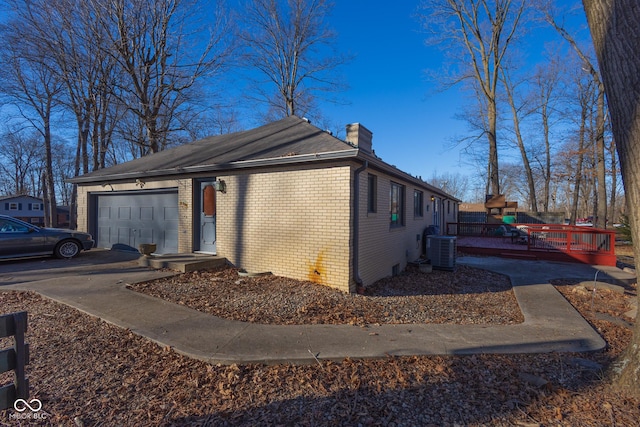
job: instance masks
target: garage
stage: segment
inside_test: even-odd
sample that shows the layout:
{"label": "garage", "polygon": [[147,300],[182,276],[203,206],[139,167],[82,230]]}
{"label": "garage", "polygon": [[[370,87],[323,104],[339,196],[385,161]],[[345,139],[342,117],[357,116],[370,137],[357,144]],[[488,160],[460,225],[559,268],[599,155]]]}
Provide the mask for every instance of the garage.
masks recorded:
{"label": "garage", "polygon": [[157,247],[156,254],[178,253],[178,191],[173,191],[142,191],[111,193],[95,195],[95,207],[96,229],[95,236],[98,248],[110,248],[116,244],[126,245],[136,249],[140,243],[155,243]]}

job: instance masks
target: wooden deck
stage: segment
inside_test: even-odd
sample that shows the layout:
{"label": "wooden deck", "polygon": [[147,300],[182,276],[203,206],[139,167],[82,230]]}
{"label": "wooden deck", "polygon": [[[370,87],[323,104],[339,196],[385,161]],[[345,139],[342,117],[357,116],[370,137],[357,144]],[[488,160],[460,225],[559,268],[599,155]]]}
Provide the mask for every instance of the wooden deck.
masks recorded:
{"label": "wooden deck", "polygon": [[545,260],[586,263],[593,265],[599,265],[616,266],[617,260],[615,254],[615,235],[611,231],[549,225],[531,225],[528,230],[528,239],[516,241],[506,236],[479,236],[457,235],[457,248],[462,253],[507,257],[534,260],[538,259]]}

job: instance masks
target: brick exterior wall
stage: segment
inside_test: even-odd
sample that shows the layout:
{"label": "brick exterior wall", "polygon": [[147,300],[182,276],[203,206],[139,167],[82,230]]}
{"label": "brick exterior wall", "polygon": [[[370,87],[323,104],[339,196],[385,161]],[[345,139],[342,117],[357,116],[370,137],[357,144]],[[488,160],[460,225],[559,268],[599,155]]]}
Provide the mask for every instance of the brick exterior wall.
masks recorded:
{"label": "brick exterior wall", "polygon": [[[360,174],[360,237],[360,252],[359,271],[364,286],[369,286],[382,278],[392,275],[393,267],[397,265],[400,271],[404,270],[408,263],[419,258],[422,253],[422,237],[424,229],[433,223],[433,211],[430,193],[423,188],[419,188],[401,180],[389,176],[377,171],[369,170]],[[404,185],[404,225],[392,227],[390,223],[390,198],[391,182]],[[376,212],[368,212],[368,174],[376,176],[377,193]],[[423,192],[423,216],[414,216],[414,190],[419,190]]]}
{"label": "brick exterior wall", "polygon": [[[236,266],[251,272],[271,272],[276,275],[328,285],[346,292],[355,292],[355,274],[352,270],[353,264],[352,236],[353,208],[351,199],[354,189],[352,179],[358,164],[326,164],[321,167],[297,166],[276,169],[248,170],[232,174],[217,175],[216,179],[226,181],[226,193],[217,192],[216,241],[218,255],[226,258]],[[444,234],[446,222],[456,220],[457,203],[438,200],[432,203],[430,191],[376,170],[368,169],[360,173],[359,214],[359,274],[365,286],[369,286],[378,280],[391,275],[394,266],[404,269],[409,262],[419,258],[422,252],[422,237],[424,229],[433,223],[434,203],[438,203],[442,223],[439,230]],[[193,176],[145,182],[144,190],[178,188],[179,231],[178,244],[180,253],[190,253],[198,249],[194,244],[194,221],[199,221],[199,212],[194,212],[195,197],[199,197],[199,191],[194,191],[194,185],[199,185]],[[89,231],[89,194],[95,192],[142,190],[135,182],[88,186],[78,186],[78,230]],[[392,181],[405,186],[405,224],[398,227],[390,227],[390,187]],[[376,212],[368,212],[368,174],[376,175]],[[423,216],[414,217],[414,193],[416,189],[423,191]],[[200,178],[213,179],[208,175]]]}
{"label": "brick exterior wall", "polygon": [[194,222],[194,180],[189,178],[173,181],[173,183],[178,185],[178,213],[179,217],[178,222],[178,251],[181,253],[191,253],[197,248],[194,248],[193,230]]}
{"label": "brick exterior wall", "polygon": [[350,240],[351,204],[351,166],[335,166],[326,168],[291,170],[277,170],[265,172],[248,171],[244,174],[217,177],[226,181],[227,194],[218,193],[217,204],[217,253],[237,266],[252,272],[270,271],[274,274],[301,280],[307,280],[335,287],[346,292],[355,291],[351,282]]}

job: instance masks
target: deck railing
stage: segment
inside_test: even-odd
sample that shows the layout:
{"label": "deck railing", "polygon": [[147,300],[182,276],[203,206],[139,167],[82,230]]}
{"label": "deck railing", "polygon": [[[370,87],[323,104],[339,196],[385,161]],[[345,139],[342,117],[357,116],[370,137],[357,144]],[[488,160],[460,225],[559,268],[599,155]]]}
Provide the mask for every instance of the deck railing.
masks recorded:
{"label": "deck railing", "polygon": [[560,252],[576,260],[593,264],[616,265],[615,248],[615,232],[596,228],[554,224],[499,224],[477,223],[448,223],[446,229],[447,234],[451,235],[466,236],[505,237],[505,231],[519,230],[520,243],[526,243],[526,248],[530,253],[551,252]]}

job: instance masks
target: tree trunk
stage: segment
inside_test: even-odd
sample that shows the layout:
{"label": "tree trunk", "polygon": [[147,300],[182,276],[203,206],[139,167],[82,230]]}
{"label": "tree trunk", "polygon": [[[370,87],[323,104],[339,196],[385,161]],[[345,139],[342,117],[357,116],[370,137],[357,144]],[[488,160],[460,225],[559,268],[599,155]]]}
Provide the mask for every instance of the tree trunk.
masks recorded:
{"label": "tree trunk", "polygon": [[549,212],[550,187],[551,177],[551,153],[549,132],[550,134],[549,125],[549,118],[546,101],[542,107],[542,117],[545,151],[544,179],[543,208],[543,212]]}
{"label": "tree trunk", "polygon": [[488,131],[489,149],[489,158],[490,174],[489,178],[491,191],[494,196],[500,194],[499,168],[497,140],[497,108],[495,99],[490,99],[488,103],[488,122],[489,127]]}
{"label": "tree trunk", "polygon": [[586,106],[583,102],[581,110],[581,118],[579,134],[579,141],[577,165],[575,175],[573,197],[570,221],[570,225],[575,225],[577,217],[579,198],[582,181],[582,176],[584,157],[584,150],[586,119],[587,115]]}
{"label": "tree trunk", "polygon": [[[629,213],[634,250],[635,259],[640,261],[640,219],[640,53],[637,47],[637,41],[640,37],[640,6],[636,0],[583,0],[602,75],[609,106],[614,137],[616,142]],[[617,385],[640,398],[640,319],[636,318],[632,341],[612,369]]]}
{"label": "tree trunk", "polygon": [[610,159],[611,157],[611,185],[610,200],[608,209],[610,220],[614,223],[620,222],[617,213],[617,173],[618,175],[617,164],[615,142],[616,141],[612,140],[608,148]]}
{"label": "tree trunk", "polygon": [[45,175],[43,184],[45,184],[45,193],[49,205],[48,214],[48,218],[45,218],[45,225],[52,227],[57,227],[57,213],[53,164],[52,145],[52,138],[50,125],[51,109],[51,99],[49,98],[45,108],[46,108],[47,114],[44,118],[43,122],[45,153]]}
{"label": "tree trunk", "polygon": [[503,69],[503,77],[504,85],[508,101],[512,114],[512,118],[514,126],[514,131],[516,138],[516,142],[522,158],[523,165],[528,187],[528,200],[531,211],[536,213],[538,212],[535,182],[522,135],[520,124],[520,118],[518,114],[518,110],[516,106],[513,91],[516,86],[512,86],[507,74]]}
{"label": "tree trunk", "polygon": [[597,111],[596,120],[596,172],[597,182],[597,208],[594,220],[594,226],[600,228],[606,228],[607,218],[607,202],[606,179],[605,156],[605,143],[604,139],[605,127],[605,103],[604,88],[601,82],[598,86]]}

